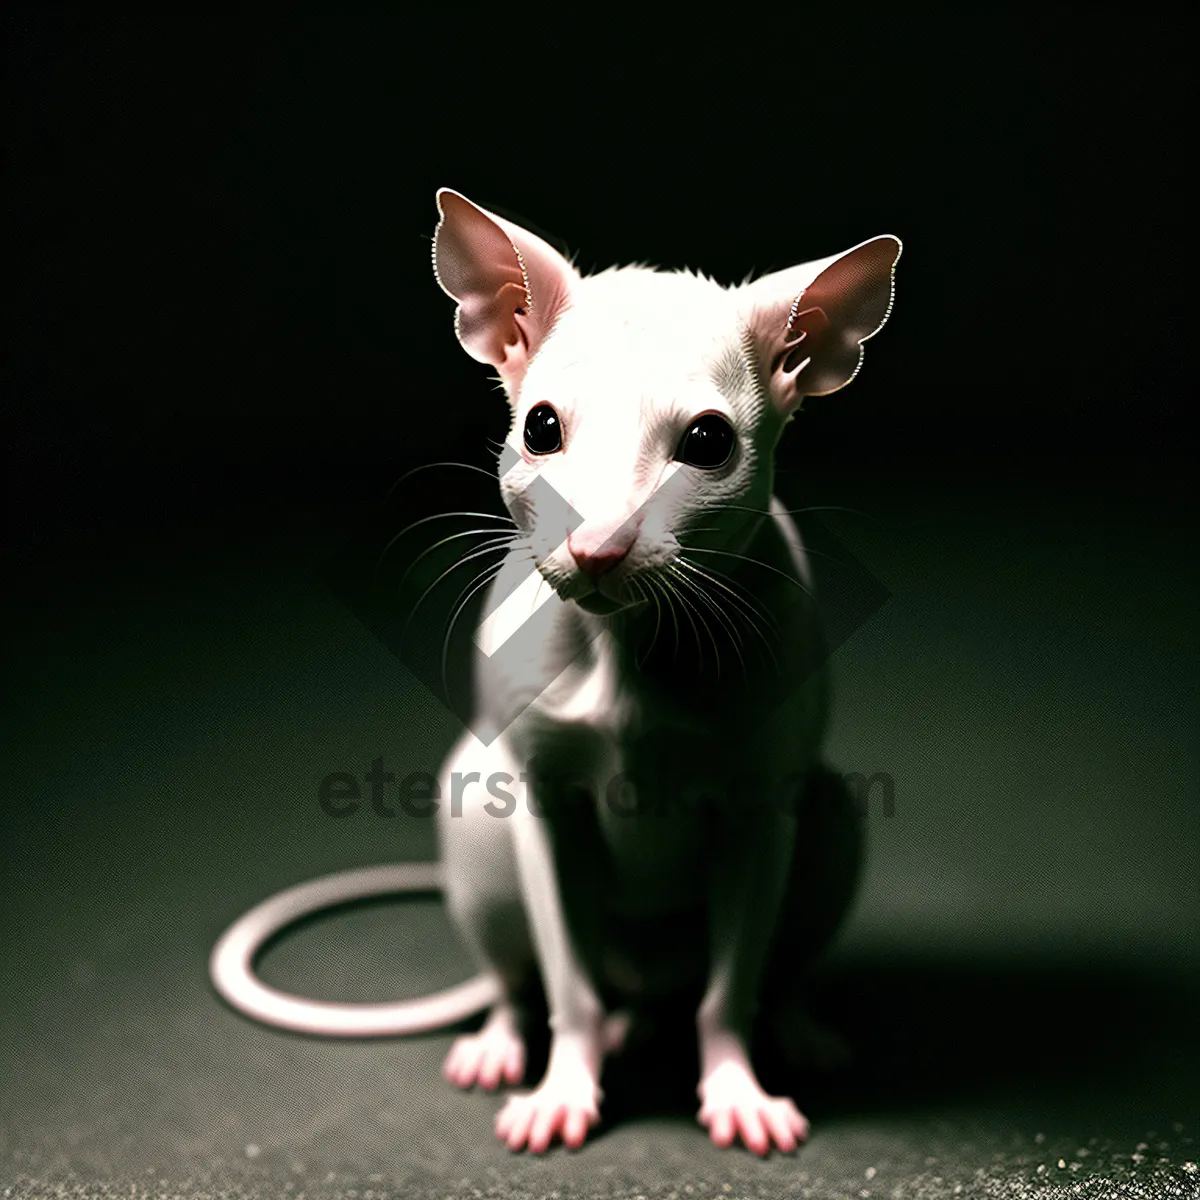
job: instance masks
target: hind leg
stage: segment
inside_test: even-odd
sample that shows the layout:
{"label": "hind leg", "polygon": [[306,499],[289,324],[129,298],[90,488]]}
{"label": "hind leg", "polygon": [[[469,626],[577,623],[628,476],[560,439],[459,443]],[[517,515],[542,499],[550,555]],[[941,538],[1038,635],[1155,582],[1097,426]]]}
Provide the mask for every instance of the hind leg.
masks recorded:
{"label": "hind leg", "polygon": [[838,775],[823,766],[813,770],[800,803],[794,858],[762,993],[761,1026],[788,1067],[828,1070],[845,1064],[851,1052],[840,1036],[814,1022],[804,1002],[805,987],[812,964],[832,940],[851,907],[861,875],[865,845],[864,819],[858,802]]}
{"label": "hind leg", "polygon": [[[504,762],[469,733],[452,749],[440,776],[439,837],[446,899],[451,916],[481,969],[494,976],[503,994],[478,1032],[457,1038],[444,1064],[442,1073],[453,1083],[466,1089],[476,1084],[489,1091],[503,1083],[519,1084],[525,1074],[527,997],[537,983],[536,962],[517,875],[508,817],[502,815],[506,803],[487,792],[486,782],[492,773],[506,769]],[[474,771],[479,773],[476,781],[463,783]]]}

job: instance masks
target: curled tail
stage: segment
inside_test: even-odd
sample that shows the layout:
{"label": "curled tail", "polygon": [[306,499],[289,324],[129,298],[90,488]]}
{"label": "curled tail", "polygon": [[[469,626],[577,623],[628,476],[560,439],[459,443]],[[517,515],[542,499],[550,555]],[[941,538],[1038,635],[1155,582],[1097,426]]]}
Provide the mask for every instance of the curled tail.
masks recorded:
{"label": "curled tail", "polygon": [[232,1007],[264,1023],[304,1033],[333,1037],[373,1037],[423,1033],[452,1025],[493,1004],[500,996],[498,984],[490,977],[482,974],[457,986],[425,997],[389,1003],[348,1003],[316,1001],[282,992],[264,984],[254,975],[253,960],[269,938],[302,917],[341,903],[392,893],[417,894],[441,892],[441,872],[439,863],[424,862],[375,866],[328,875],[278,892],[245,913],[225,931],[213,948],[209,961],[210,978],[217,991]]}

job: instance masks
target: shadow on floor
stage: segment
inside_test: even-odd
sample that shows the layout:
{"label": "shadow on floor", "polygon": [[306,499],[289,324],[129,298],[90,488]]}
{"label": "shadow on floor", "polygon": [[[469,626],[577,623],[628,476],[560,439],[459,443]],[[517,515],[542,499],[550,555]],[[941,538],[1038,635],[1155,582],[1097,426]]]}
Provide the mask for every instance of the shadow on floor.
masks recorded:
{"label": "shadow on floor", "polygon": [[[1023,1121],[1068,1117],[1121,1124],[1134,1112],[1143,1120],[1158,1110],[1194,1111],[1200,1074],[1199,988],[1178,978],[1118,968],[948,966],[916,963],[871,967],[838,967],[814,981],[812,1009],[822,1023],[843,1036],[852,1050],[851,1062],[829,1072],[786,1068],[768,1038],[759,1037],[755,1058],[765,1087],[774,1094],[792,1094],[814,1121],[853,1115],[902,1115],[928,1109],[1011,1113]],[[694,1115],[697,1060],[689,1017],[679,1013],[674,1020],[657,1020],[645,1044],[610,1062],[605,1078],[607,1118],[616,1122],[652,1114]]]}

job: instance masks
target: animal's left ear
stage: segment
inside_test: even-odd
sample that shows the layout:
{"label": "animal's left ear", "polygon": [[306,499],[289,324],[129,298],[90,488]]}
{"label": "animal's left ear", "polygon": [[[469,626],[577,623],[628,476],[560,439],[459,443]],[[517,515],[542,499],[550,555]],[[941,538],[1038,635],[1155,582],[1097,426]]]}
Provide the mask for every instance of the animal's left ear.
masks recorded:
{"label": "animal's left ear", "polygon": [[744,286],[743,325],[759,376],[778,410],[786,416],[797,408],[805,395],[824,395],[842,388],[856,375],[862,360],[862,344],[882,327],[892,307],[894,269],[902,248],[898,238],[884,234],[838,255],[775,272]]}

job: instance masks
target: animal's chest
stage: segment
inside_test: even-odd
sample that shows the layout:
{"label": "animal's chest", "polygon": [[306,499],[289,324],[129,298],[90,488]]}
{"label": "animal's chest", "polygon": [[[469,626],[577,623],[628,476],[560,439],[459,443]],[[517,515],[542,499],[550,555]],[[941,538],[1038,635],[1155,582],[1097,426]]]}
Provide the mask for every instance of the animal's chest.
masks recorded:
{"label": "animal's chest", "polygon": [[712,833],[710,813],[696,800],[712,782],[706,775],[697,744],[693,749],[687,734],[654,726],[645,731],[631,730],[614,740],[613,764],[619,769],[610,776],[598,777],[594,794],[596,825],[612,875],[609,909],[634,915],[670,911],[701,902],[706,864]]}
{"label": "animal's chest", "polygon": [[707,855],[716,832],[714,819],[724,803],[738,800],[739,778],[750,756],[743,728],[721,711],[683,710],[616,676],[602,653],[589,665],[565,674],[521,723],[522,754],[533,763],[543,792],[586,806],[589,818],[575,827],[595,840],[590,851],[600,857],[607,875],[606,900],[609,910],[634,916],[676,911],[702,903]]}

